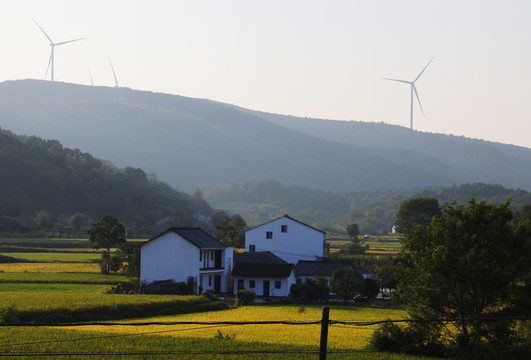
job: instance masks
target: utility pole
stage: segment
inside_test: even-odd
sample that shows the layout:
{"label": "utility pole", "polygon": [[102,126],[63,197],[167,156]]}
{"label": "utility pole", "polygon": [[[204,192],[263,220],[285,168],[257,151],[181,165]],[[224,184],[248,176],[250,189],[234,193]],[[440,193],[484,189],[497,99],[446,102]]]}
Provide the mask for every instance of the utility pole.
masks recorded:
{"label": "utility pole", "polygon": [[329,321],[329,308],[325,306],[323,308],[321,326],[320,348],[319,349],[319,360],[326,360],[327,342],[328,331]]}

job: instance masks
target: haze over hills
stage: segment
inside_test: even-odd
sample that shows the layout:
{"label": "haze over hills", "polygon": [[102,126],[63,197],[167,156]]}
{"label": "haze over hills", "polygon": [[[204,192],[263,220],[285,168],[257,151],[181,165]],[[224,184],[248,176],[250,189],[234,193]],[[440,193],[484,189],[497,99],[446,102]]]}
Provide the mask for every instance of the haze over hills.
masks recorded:
{"label": "haze over hills", "polygon": [[471,182],[498,183],[508,187],[531,188],[531,149],[445,135],[422,133],[392,125],[296,118],[252,111],[207,100],[119,88],[98,87],[34,80],[0,82],[0,127],[22,134],[58,140],[66,146],[79,149],[110,161],[119,167],[133,166],[156,174],[162,180],[180,189],[191,190],[208,183],[240,183],[271,179],[284,183],[336,191],[403,189],[429,185],[447,185]]}

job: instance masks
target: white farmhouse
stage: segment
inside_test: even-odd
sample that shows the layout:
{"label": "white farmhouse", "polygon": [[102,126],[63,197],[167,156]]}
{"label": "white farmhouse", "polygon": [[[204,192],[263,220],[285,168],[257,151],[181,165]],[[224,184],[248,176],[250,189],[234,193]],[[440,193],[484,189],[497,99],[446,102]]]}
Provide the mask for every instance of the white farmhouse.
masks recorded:
{"label": "white farmhouse", "polygon": [[245,248],[247,252],[260,251],[270,251],[288,263],[295,264],[300,260],[315,260],[323,256],[324,246],[325,240],[324,239],[325,233],[290,217],[287,214],[245,232]]}
{"label": "white farmhouse", "polygon": [[216,293],[232,292],[230,277],[233,255],[233,249],[226,246],[200,228],[178,228],[172,227],[143,244],[141,250],[140,281],[145,284],[162,281],[185,282],[193,281],[195,292],[199,294],[203,290],[210,290]]}

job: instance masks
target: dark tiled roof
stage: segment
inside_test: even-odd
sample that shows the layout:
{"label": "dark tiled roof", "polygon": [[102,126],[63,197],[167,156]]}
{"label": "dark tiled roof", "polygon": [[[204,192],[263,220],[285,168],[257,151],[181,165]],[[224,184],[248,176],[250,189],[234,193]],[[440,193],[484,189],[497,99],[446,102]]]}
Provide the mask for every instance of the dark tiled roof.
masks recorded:
{"label": "dark tiled roof", "polygon": [[293,264],[283,263],[285,264],[269,264],[255,263],[235,262],[234,267],[232,271],[232,276],[250,277],[263,278],[285,278],[289,277],[293,270],[294,266]]}
{"label": "dark tiled roof", "polygon": [[327,234],[326,233],[309,225],[302,222],[289,216],[290,215],[286,214],[282,216],[271,220],[267,222],[257,226],[251,229],[247,230],[248,231],[253,230],[262,226],[278,220],[283,218],[287,218],[291,220],[301,224],[307,227],[322,233],[325,234]]}
{"label": "dark tiled roof", "polygon": [[269,251],[265,251],[263,252],[248,252],[235,254],[234,259],[234,267],[232,271],[232,276],[252,277],[261,278],[284,278],[289,277],[295,266],[286,262]]}
{"label": "dark tiled roof", "polygon": [[196,246],[202,249],[223,249],[227,247],[222,243],[203,230],[199,228],[181,228],[171,227],[162,233],[156,236],[145,243],[143,245],[154,240],[167,233],[170,232],[176,233]]}
{"label": "dark tiled roof", "polygon": [[329,261],[325,260],[321,261],[311,261],[299,260],[296,265],[296,270],[298,275],[323,276],[331,276],[334,271],[339,268],[351,267],[351,263],[348,261]]}
{"label": "dark tiled roof", "polygon": [[259,251],[261,252],[256,252],[234,253],[234,261],[237,262],[253,263],[270,264],[287,264],[287,262],[282,259],[269,251]]}

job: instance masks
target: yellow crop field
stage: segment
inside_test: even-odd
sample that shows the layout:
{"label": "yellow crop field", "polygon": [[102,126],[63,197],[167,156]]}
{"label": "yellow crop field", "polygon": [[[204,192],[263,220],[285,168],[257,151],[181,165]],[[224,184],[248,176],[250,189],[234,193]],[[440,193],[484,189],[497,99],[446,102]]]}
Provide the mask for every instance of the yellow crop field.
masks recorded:
{"label": "yellow crop field", "polygon": [[[259,342],[273,344],[298,345],[315,345],[319,343],[320,331],[320,325],[278,325],[245,325],[213,326],[191,325],[164,325],[128,327],[124,326],[90,326],[76,327],[77,330],[97,331],[119,333],[138,333],[163,332],[167,335],[182,337],[205,338],[213,338],[219,329],[223,334],[234,335],[236,340],[248,342]],[[299,322],[320,321],[322,314],[322,308],[317,306],[248,306],[222,311],[145,319],[141,321],[201,321],[205,322],[224,321],[290,321]],[[330,348],[343,349],[362,349],[367,343],[376,326],[368,326],[362,327],[341,325],[337,324],[329,327],[328,344]],[[405,316],[405,311],[401,310],[332,306],[330,310],[330,319],[341,321],[375,321],[389,318],[400,319]]]}
{"label": "yellow crop field", "polygon": [[64,272],[73,273],[100,273],[101,271],[99,265],[95,263],[2,263],[0,266],[0,272],[12,273],[17,272],[46,273],[60,273]]}

